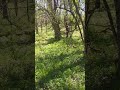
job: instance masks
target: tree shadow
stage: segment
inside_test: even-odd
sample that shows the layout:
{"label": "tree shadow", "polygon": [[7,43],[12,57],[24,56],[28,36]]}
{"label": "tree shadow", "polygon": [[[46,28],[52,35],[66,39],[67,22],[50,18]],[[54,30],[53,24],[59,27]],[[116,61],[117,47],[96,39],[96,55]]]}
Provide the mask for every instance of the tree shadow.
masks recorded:
{"label": "tree shadow", "polygon": [[[50,57],[49,55],[44,58],[45,59],[49,59],[54,60],[59,59],[57,60],[63,61],[66,57],[71,56],[73,56],[79,54],[79,55],[83,53],[83,51],[80,50],[74,51],[68,54],[65,54],[61,53],[61,54],[57,56],[58,55]],[[42,58],[42,60],[43,60],[43,59]]]}
{"label": "tree shadow", "polygon": [[[60,66],[59,67],[52,70],[48,72],[48,74],[42,77],[38,82],[38,86],[41,88],[45,88],[46,87],[45,84],[46,83],[53,79],[60,77],[61,72],[63,72],[69,68],[71,69],[77,66],[80,66],[81,70],[84,71],[85,63],[85,61],[83,57],[76,59],[75,63],[73,60],[73,63],[66,65],[65,64]],[[71,54],[62,54],[58,56],[54,56],[53,58],[62,58],[59,60],[65,60],[63,59]],[[79,51],[74,52],[74,56],[77,52],[78,53],[82,52],[81,53],[83,52],[79,50]],[[73,54],[72,52],[71,55]]]}
{"label": "tree shadow", "polygon": [[71,45],[72,44],[76,45],[77,44],[81,44],[83,43],[79,42],[76,40],[72,38],[63,38],[63,42],[67,45]]}
{"label": "tree shadow", "polygon": [[[81,43],[76,40],[72,38],[68,38],[62,37],[61,40],[63,40],[64,43],[68,45],[73,44],[83,44]],[[47,39],[47,43],[45,44],[51,44],[59,41],[53,38],[49,38],[51,39]]]}
{"label": "tree shadow", "polygon": [[51,38],[47,40],[47,44],[51,44],[58,41],[59,40],[53,39],[55,38]]}

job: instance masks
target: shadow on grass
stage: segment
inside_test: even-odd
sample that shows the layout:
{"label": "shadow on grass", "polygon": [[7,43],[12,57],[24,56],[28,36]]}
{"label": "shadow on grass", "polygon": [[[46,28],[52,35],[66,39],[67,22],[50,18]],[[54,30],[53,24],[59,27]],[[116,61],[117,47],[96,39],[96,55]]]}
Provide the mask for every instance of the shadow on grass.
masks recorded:
{"label": "shadow on grass", "polygon": [[[48,72],[49,73],[45,76],[44,76],[39,80],[38,85],[40,88],[46,88],[45,83],[46,83],[53,79],[60,77],[61,73],[62,73],[66,70],[70,68],[71,69],[77,66],[81,66],[80,67],[83,72],[84,68],[85,62],[83,57],[82,57],[78,59],[76,59],[76,61],[68,65],[63,65],[59,66],[59,68],[54,69]],[[62,55],[55,57],[52,58],[58,58],[62,57],[62,59],[63,59],[68,56],[70,55],[63,55],[61,56]],[[77,50],[74,54],[78,53],[78,52]],[[71,54],[72,56],[72,53]]]}
{"label": "shadow on grass", "polygon": [[79,50],[76,51],[72,52],[68,54],[65,54],[61,53],[60,55],[52,56],[53,55],[49,56],[50,55],[47,56],[46,54],[45,58],[39,57],[39,60],[35,63],[40,63],[44,61],[45,60],[49,60],[47,59],[52,60],[53,63],[53,60],[57,63],[56,61],[62,61],[67,57],[72,56],[73,57],[75,55],[80,55],[76,57],[80,57],[81,54],[83,54],[83,51]]}
{"label": "shadow on grass", "polygon": [[[66,70],[70,68],[71,69],[77,66],[81,66],[80,67],[83,72],[84,70],[85,61],[83,57],[80,57],[80,53],[81,54],[84,52],[81,50],[77,50],[75,51],[74,51],[70,53],[65,53],[67,54],[62,53],[59,55],[53,55],[55,56],[51,55],[47,55],[43,58],[39,58],[38,62],[36,63],[40,63],[43,62],[43,61],[48,59],[49,60],[53,63],[57,64],[57,63],[62,61],[66,59],[65,58],[69,57],[71,59],[69,60],[71,63],[67,65],[68,64],[63,64],[61,65],[57,68],[55,68],[47,73],[48,74],[39,79],[37,84],[38,88],[46,88],[45,84],[49,82],[50,80],[55,79],[62,76],[60,75]],[[75,39],[69,38],[64,38],[60,39],[63,40],[61,41],[67,45],[75,45],[77,47],[78,45],[82,45],[82,43],[81,43]],[[46,45],[49,44],[51,44],[57,42],[59,42],[54,39],[55,38],[51,38],[46,40],[47,41]],[[71,58],[71,57],[74,59],[73,61]]]}
{"label": "shadow on grass", "polygon": [[[67,38],[63,37],[60,39],[64,41],[63,42],[67,44],[67,45],[72,44],[83,44],[81,43],[76,40],[72,38]],[[47,40],[47,44],[51,44],[59,41],[53,38],[51,38]]]}
{"label": "shadow on grass", "polygon": [[51,44],[58,41],[58,40],[53,39],[55,38],[51,38],[47,40],[47,44]]}
{"label": "shadow on grass", "polygon": [[67,45],[76,44],[74,45],[79,44],[81,45],[82,43],[72,38],[63,38],[63,42]]}

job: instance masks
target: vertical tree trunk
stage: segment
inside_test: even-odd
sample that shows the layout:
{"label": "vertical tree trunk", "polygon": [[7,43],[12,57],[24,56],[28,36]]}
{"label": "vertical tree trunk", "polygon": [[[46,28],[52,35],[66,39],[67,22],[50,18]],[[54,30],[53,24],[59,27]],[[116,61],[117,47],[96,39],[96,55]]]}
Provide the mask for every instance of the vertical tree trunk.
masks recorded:
{"label": "vertical tree trunk", "polygon": [[35,26],[36,34],[39,34],[38,29],[38,23],[36,19],[35,22]]}
{"label": "vertical tree trunk", "polygon": [[6,0],[2,0],[2,5],[3,17],[4,18],[8,19],[8,15],[7,4]]}
{"label": "vertical tree trunk", "polygon": [[117,74],[117,78],[120,82],[120,0],[114,0],[115,2],[116,16],[117,30],[117,38],[118,52],[118,61]]}
{"label": "vertical tree trunk", "polygon": [[45,20],[46,32],[47,34],[47,28],[48,24],[47,26],[48,22],[49,21]]}
{"label": "vertical tree trunk", "polygon": [[[69,34],[69,30],[70,32],[69,28],[70,30],[69,25],[68,13],[69,12],[65,11],[64,20],[64,24],[66,31],[66,38],[68,38]],[[67,2],[64,1],[64,8],[67,9],[68,9],[68,5]]]}
{"label": "vertical tree trunk", "polygon": [[64,17],[64,24],[66,31],[66,38],[68,38],[69,34],[69,30],[70,32],[69,27],[67,15],[67,13]]}
{"label": "vertical tree trunk", "polygon": [[59,24],[53,22],[52,25],[52,26],[54,30],[55,40],[60,40],[61,38],[61,36]]}
{"label": "vertical tree trunk", "polygon": [[50,11],[49,15],[50,14],[52,26],[54,30],[54,37],[56,40],[60,40],[61,39],[61,35],[59,23],[59,20],[57,19],[56,12],[57,7],[56,6],[57,2],[54,0],[53,2],[55,3],[52,3],[52,0],[47,0],[48,4],[48,7]]}

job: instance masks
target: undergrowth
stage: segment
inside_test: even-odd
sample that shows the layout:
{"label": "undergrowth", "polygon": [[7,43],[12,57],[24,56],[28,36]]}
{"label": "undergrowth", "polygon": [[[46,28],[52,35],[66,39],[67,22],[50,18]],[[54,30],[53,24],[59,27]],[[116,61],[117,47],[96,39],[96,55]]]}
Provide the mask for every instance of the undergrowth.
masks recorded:
{"label": "undergrowth", "polygon": [[83,45],[80,39],[79,32],[75,31],[72,38],[63,38],[59,41],[55,41],[54,39],[54,35],[53,31],[46,32],[48,33],[43,32],[38,35],[38,34],[36,35],[35,50],[35,74],[36,90],[84,90],[85,88],[85,79],[84,64],[85,62],[83,56]]}

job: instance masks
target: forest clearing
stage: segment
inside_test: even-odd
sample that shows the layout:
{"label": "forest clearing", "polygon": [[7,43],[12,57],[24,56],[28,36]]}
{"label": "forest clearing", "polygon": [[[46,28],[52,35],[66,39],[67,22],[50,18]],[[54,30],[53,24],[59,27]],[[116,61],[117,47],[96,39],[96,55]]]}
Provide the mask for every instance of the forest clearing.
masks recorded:
{"label": "forest clearing", "polygon": [[[83,11],[79,12],[78,9],[79,5],[83,6],[81,5],[84,3],[79,3],[79,1],[71,0],[66,1],[66,0],[41,0],[43,1],[37,0],[36,3],[36,14],[35,21],[36,19],[35,43],[35,75],[36,89],[39,90],[84,90],[85,88],[85,62],[83,52],[84,54],[83,35],[83,25],[84,13],[82,17],[79,13],[83,13]],[[81,23],[82,20],[82,25]]]}
{"label": "forest clearing", "polygon": [[73,37],[74,38],[67,38],[63,37],[60,41],[56,41],[55,42],[53,33],[54,34],[53,30],[49,30],[46,34],[46,32],[43,32],[38,35],[36,35],[35,50],[35,61],[36,65],[35,68],[36,86],[37,90],[43,90],[43,88],[46,90],[85,90],[85,73],[84,68],[85,62],[83,57],[83,53],[84,47],[79,36],[79,32],[78,31],[74,32]]}

